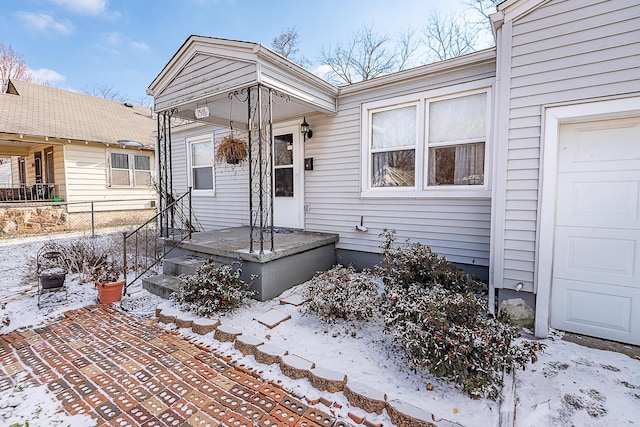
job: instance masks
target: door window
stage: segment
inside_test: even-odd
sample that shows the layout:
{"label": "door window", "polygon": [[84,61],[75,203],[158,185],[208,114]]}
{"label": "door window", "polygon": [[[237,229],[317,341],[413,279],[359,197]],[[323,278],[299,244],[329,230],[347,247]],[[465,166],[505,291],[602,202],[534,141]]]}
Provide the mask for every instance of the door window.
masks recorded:
{"label": "door window", "polygon": [[45,174],[46,182],[51,184],[55,183],[55,175],[54,160],[53,149],[45,151]]}
{"label": "door window", "polygon": [[274,156],[275,168],[275,197],[294,197],[293,149],[293,134],[280,135],[275,137]]}

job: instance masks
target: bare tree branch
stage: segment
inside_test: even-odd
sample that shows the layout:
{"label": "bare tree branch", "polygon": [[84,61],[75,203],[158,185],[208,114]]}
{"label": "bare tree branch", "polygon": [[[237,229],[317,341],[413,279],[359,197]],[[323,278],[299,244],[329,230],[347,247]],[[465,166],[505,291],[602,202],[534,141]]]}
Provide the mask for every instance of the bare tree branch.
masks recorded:
{"label": "bare tree branch", "polygon": [[413,66],[413,60],[415,54],[418,49],[419,45],[418,41],[415,36],[416,31],[412,28],[407,28],[399,33],[397,44],[398,44],[397,65],[398,71],[403,70],[412,66]]}
{"label": "bare tree branch", "polygon": [[284,57],[294,62],[303,67],[309,65],[310,62],[302,56],[299,56],[299,35],[295,27],[290,27],[284,31],[272,40],[271,46],[274,51]]}
{"label": "bare tree branch", "polygon": [[96,83],[93,87],[83,89],[83,93],[102,98],[123,102],[127,102],[128,100],[126,97],[114,89],[113,85],[109,84],[100,84]]}
{"label": "bare tree branch", "polygon": [[453,14],[442,17],[439,11],[433,9],[428,16],[428,22],[423,32],[425,39],[425,44],[428,50],[428,59],[432,60],[439,61],[463,55],[475,51],[474,47],[478,34],[478,29],[464,22],[459,22]]}
{"label": "bare tree branch", "polygon": [[21,55],[17,53],[12,49],[11,45],[5,47],[4,43],[0,43],[0,75],[1,91],[5,92],[9,79],[15,79],[30,82],[34,81],[34,77],[29,70]]}
{"label": "bare tree branch", "polygon": [[395,71],[399,65],[399,52],[390,49],[391,40],[387,36],[374,33],[371,27],[365,26],[357,32],[344,44],[339,42],[332,48],[323,47],[320,56],[320,61],[330,67],[331,71],[328,75],[328,79],[335,82],[348,84],[363,80],[367,80]]}
{"label": "bare tree branch", "polygon": [[497,11],[497,5],[503,0],[466,0],[463,4],[467,5],[471,9],[476,11],[484,17],[483,22],[489,24],[489,15]]}

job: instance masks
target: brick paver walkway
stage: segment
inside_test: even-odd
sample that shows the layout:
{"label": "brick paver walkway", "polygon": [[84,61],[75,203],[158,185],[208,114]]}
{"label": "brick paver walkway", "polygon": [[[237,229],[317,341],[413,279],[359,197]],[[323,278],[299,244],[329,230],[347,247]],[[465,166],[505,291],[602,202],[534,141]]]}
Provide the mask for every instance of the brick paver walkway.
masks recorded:
{"label": "brick paver walkway", "polygon": [[98,426],[226,426],[230,427],[325,426],[341,427],[350,425],[302,402],[275,385],[244,369],[232,366],[206,348],[192,343],[178,334],[164,331],[151,321],[141,321],[107,306],[93,306],[65,313],[65,317],[44,327],[0,336],[0,394],[13,386],[13,378],[23,371],[29,374],[23,384],[46,385],[53,392],[69,414],[85,413],[96,419]]}

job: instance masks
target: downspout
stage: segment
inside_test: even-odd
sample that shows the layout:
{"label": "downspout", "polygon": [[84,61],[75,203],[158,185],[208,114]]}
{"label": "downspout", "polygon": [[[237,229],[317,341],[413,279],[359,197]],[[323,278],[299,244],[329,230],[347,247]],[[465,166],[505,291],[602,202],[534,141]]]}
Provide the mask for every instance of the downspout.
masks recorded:
{"label": "downspout", "polygon": [[496,43],[496,78],[494,92],[494,101],[492,104],[492,118],[493,124],[492,128],[493,148],[492,169],[493,167],[492,179],[490,241],[489,286],[488,302],[489,310],[492,314],[496,315],[496,303],[495,270],[497,238],[496,228],[497,208],[497,188],[499,184],[496,171],[500,163],[501,156],[498,155],[499,152],[501,131],[499,120],[499,109],[502,97],[501,84],[502,75],[501,68],[502,63],[501,56],[502,26],[504,22],[504,12],[496,12],[490,16],[493,35]]}

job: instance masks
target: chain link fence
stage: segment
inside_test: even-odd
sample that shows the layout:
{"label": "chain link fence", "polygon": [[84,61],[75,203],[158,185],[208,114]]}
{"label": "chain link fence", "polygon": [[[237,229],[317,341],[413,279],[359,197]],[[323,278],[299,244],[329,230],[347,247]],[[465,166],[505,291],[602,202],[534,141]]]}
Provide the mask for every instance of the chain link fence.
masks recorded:
{"label": "chain link fence", "polygon": [[0,237],[6,238],[64,232],[89,232],[93,235],[105,232],[112,232],[114,228],[125,229],[134,228],[144,223],[156,214],[156,199],[139,199],[137,200],[101,200],[81,202],[48,202],[26,203],[8,203],[0,204]]}

